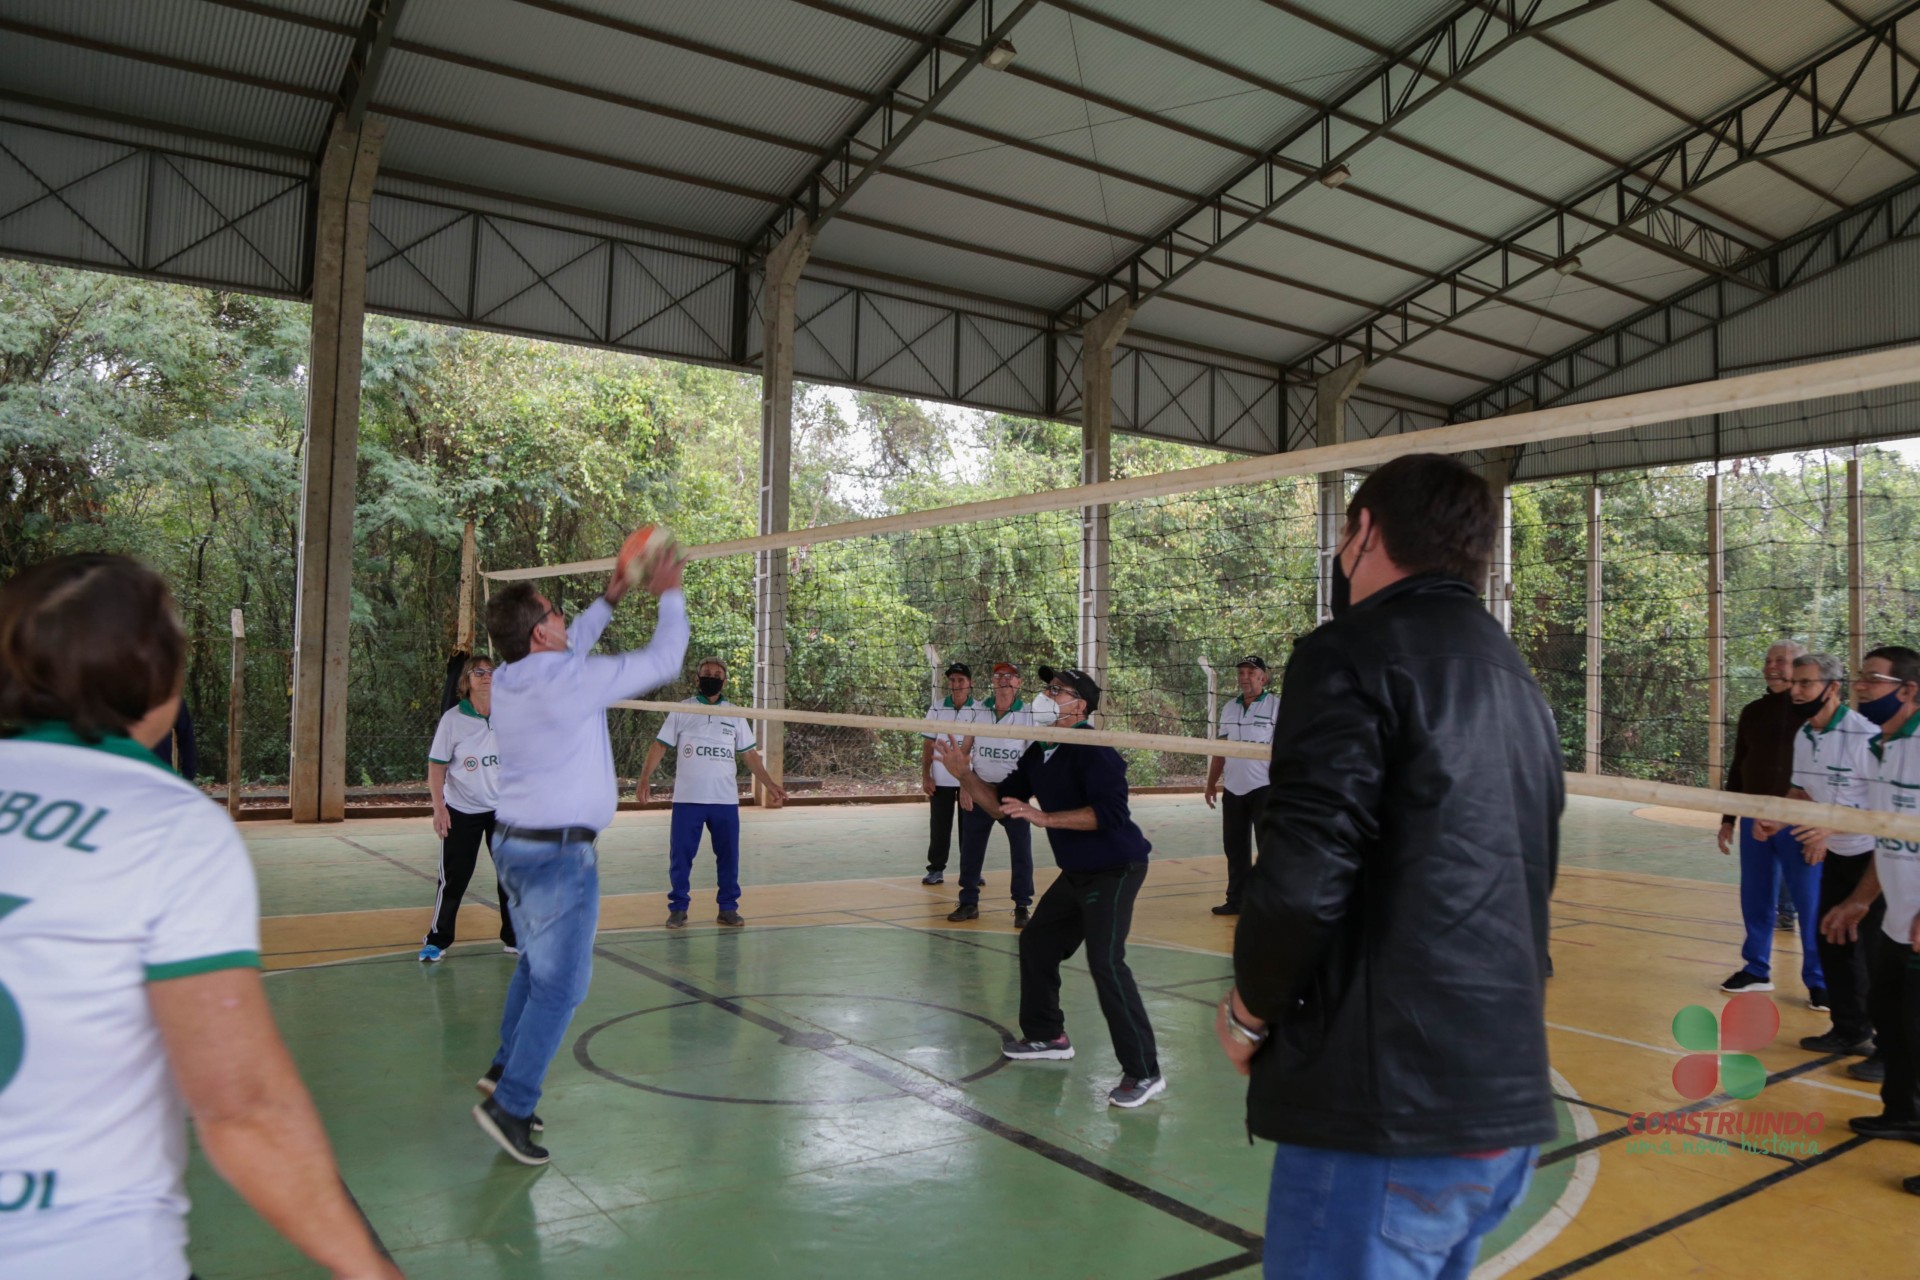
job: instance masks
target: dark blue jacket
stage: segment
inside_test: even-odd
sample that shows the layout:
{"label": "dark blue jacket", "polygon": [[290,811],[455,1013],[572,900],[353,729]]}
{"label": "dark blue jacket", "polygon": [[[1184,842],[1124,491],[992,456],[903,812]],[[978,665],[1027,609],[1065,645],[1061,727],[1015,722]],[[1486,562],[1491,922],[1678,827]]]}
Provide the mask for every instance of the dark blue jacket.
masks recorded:
{"label": "dark blue jacket", "polygon": [[1012,773],[996,786],[1000,798],[1031,801],[1044,811],[1057,812],[1092,807],[1099,825],[1097,830],[1046,829],[1056,865],[1064,871],[1093,871],[1147,860],[1152,846],[1130,816],[1125,763],[1116,750],[1104,746],[1034,742],[1023,755]]}

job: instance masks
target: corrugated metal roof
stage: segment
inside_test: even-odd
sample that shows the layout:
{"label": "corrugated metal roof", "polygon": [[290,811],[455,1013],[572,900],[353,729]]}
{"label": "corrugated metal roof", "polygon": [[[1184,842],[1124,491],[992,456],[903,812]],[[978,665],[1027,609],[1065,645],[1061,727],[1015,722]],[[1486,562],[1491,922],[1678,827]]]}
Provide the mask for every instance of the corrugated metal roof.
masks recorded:
{"label": "corrugated metal roof", "polygon": [[3,11],[14,20],[92,39],[330,93],[337,89],[351,43],[347,38],[309,27],[207,3],[160,0],[138,4],[73,3],[69,0],[8,0]]}

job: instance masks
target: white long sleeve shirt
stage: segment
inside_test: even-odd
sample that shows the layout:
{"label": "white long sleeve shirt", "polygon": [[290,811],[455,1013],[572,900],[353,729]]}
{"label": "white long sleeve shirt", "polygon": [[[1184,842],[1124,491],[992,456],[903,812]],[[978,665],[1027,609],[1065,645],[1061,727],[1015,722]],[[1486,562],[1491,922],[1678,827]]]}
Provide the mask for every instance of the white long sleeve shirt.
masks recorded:
{"label": "white long sleeve shirt", "polygon": [[497,821],[508,825],[536,828],[586,827],[598,831],[609,825],[617,809],[617,792],[605,709],[615,701],[638,697],[672,681],[679,673],[691,635],[683,593],[676,588],[660,597],[658,621],[652,639],[644,649],[615,655],[594,655],[590,651],[612,618],[612,607],[603,598],[595,601],[569,626],[567,651],[535,653],[497,668],[491,717],[500,759]]}

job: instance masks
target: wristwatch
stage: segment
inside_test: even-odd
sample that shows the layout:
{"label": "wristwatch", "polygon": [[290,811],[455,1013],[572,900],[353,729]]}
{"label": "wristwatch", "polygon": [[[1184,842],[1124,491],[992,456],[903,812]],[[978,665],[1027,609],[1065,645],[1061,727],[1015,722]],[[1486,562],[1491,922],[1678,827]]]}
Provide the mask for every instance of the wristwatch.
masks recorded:
{"label": "wristwatch", "polygon": [[1233,1012],[1233,994],[1231,990],[1221,1003],[1230,1037],[1238,1043],[1253,1048],[1257,1048],[1266,1040],[1267,1032],[1252,1029],[1241,1023]]}

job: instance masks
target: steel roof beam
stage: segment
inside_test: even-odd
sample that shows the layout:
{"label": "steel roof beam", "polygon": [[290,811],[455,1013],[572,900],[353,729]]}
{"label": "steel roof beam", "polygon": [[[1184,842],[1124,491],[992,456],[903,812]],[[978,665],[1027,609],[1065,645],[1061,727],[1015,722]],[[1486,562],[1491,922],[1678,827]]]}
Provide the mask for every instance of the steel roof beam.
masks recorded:
{"label": "steel roof beam", "polygon": [[344,70],[338,97],[347,128],[357,132],[360,128],[385,65],[405,0],[368,0]]}
{"label": "steel roof beam", "polygon": [[[1885,20],[1811,60],[1703,124],[1649,152],[1588,190],[1576,203],[1590,204],[1609,217],[1612,227],[1584,240],[1569,235],[1565,221],[1554,216],[1535,220],[1496,246],[1398,300],[1301,363],[1302,372],[1334,367],[1358,353],[1372,360],[1393,357],[1419,338],[1447,330],[1490,300],[1553,269],[1587,246],[1624,231],[1650,233],[1655,240],[1670,242],[1684,231],[1683,225],[1667,223],[1676,195],[1658,196],[1658,179],[1690,192],[1743,165],[1920,113],[1920,72],[1894,55],[1901,43],[1901,24],[1920,25],[1918,0]],[[1886,75],[1887,106],[1872,117],[1842,123],[1841,116],[1872,65],[1876,83]],[[1721,262],[1751,288],[1774,287],[1764,273],[1770,260],[1764,253],[1749,263],[1737,258]],[[1821,100],[1818,83],[1822,70],[1845,79],[1829,106]],[[1470,278],[1480,291],[1463,300],[1457,285]],[[1708,240],[1695,248],[1695,256],[1713,256],[1719,246]],[[1552,253],[1542,266],[1543,248]]]}

